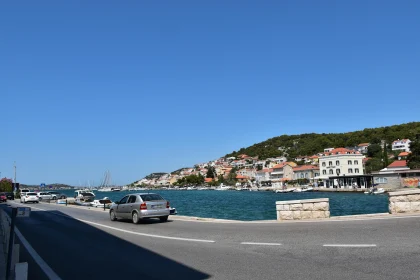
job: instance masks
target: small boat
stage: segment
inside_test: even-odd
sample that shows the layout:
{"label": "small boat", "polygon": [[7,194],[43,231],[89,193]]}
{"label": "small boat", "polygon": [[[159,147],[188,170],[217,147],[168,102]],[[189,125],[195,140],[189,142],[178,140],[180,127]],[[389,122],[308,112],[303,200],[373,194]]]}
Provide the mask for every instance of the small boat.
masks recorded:
{"label": "small boat", "polygon": [[302,188],[302,190],[300,191],[305,192],[310,192],[314,190],[313,187],[305,187],[307,188]]}
{"label": "small boat", "polygon": [[373,194],[382,194],[386,192],[383,188],[378,188],[375,190],[373,190]]}
{"label": "small boat", "polygon": [[171,208],[169,208],[170,210],[170,215],[176,215],[177,213],[177,212],[176,208],[169,207]]}
{"label": "small boat", "polygon": [[295,192],[302,192],[302,189],[300,188],[296,188],[292,191]]}
{"label": "small boat", "polygon": [[111,204],[112,206],[112,201],[107,197],[102,198],[104,199],[95,200],[92,202],[90,202],[90,206],[97,208],[110,208]]}

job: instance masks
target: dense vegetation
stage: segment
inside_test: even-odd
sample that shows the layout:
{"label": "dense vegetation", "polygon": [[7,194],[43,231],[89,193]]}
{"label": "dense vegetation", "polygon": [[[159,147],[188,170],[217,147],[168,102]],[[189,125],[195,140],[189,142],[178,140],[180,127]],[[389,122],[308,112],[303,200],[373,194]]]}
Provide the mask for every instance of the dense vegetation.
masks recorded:
{"label": "dense vegetation", "polygon": [[408,157],[407,159],[408,161],[408,166],[412,169],[420,169],[420,141],[418,140],[417,140],[410,143],[410,149],[411,153]]}
{"label": "dense vegetation", "polygon": [[0,181],[0,192],[12,192],[13,186],[12,180],[7,178],[2,178]]}
{"label": "dense vegetation", "polygon": [[270,157],[285,156],[290,160],[298,156],[311,155],[321,152],[326,148],[335,147],[353,147],[363,143],[379,144],[384,139],[388,144],[398,139],[402,139],[407,138],[411,140],[415,139],[417,134],[420,134],[420,122],[410,122],[412,123],[375,128],[369,128],[359,131],[343,133],[325,133],[319,134],[313,133],[297,135],[284,135],[272,138],[267,140],[239,150],[226,155],[226,157],[237,156],[241,154],[246,154],[250,156],[259,156],[260,159],[265,159]]}

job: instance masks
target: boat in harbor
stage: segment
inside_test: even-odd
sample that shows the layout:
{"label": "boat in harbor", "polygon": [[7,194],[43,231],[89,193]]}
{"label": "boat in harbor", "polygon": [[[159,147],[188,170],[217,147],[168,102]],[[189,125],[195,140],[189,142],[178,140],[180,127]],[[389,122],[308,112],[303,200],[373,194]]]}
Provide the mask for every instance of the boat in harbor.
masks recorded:
{"label": "boat in harbor", "polygon": [[304,192],[310,192],[314,191],[314,188],[312,187],[304,187],[306,188],[302,188],[301,191]]}
{"label": "boat in harbor", "polygon": [[105,197],[102,199],[95,200],[92,202],[90,202],[90,206],[97,208],[107,208],[109,209],[113,202],[107,197]]}
{"label": "boat in harbor", "polygon": [[86,205],[89,206],[92,201],[93,203],[95,196],[95,194],[89,190],[85,190],[76,190],[75,193],[74,197],[75,201],[75,204],[82,205],[84,205],[85,203],[89,203]]}
{"label": "boat in harbor", "polygon": [[385,189],[381,188],[377,188],[375,187],[369,190],[370,191],[365,191],[364,194],[382,194],[386,193]]}

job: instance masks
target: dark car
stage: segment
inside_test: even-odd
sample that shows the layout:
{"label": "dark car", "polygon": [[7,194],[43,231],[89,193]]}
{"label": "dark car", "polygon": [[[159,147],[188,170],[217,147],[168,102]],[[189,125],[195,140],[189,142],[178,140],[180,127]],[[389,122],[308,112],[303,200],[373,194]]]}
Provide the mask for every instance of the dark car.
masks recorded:
{"label": "dark car", "polygon": [[7,200],[6,193],[0,193],[0,202],[6,202]]}
{"label": "dark car", "polygon": [[14,200],[15,198],[14,193],[12,192],[7,192],[5,193],[8,200]]}

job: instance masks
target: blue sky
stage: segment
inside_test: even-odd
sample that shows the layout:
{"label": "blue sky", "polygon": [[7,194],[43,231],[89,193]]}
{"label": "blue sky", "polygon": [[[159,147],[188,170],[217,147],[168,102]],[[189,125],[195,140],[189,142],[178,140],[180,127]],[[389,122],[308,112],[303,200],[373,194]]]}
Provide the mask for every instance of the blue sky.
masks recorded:
{"label": "blue sky", "polygon": [[60,182],[75,185],[98,184],[106,170],[110,170],[114,184],[130,183],[152,172],[166,172],[217,158],[238,149],[284,134],[344,132],[376,127],[419,121],[420,59],[420,1],[95,1],[3,1],[0,5],[0,94],[2,135],[0,139],[0,176],[13,177],[13,161],[17,163],[17,178],[20,183],[32,184]]}

